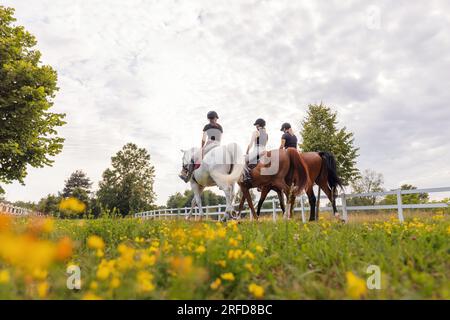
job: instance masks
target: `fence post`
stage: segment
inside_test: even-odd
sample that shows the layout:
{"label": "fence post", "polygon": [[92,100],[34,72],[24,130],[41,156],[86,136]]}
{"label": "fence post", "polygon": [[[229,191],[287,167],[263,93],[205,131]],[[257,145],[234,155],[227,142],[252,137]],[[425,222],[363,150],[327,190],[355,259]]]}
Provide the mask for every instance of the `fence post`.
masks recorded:
{"label": "fence post", "polygon": [[397,196],[398,214],[398,218],[401,223],[405,222],[404,221],[403,211],[402,200],[401,189],[398,189],[397,192]]}
{"label": "fence post", "polygon": [[274,223],[277,219],[277,215],[276,208],[275,200],[273,197],[272,201],[273,217],[273,218]]}
{"label": "fence post", "polygon": [[348,222],[347,206],[346,202],[346,198],[345,193],[342,193],[341,198],[342,202],[342,206],[343,218],[345,222]]}
{"label": "fence post", "polygon": [[305,212],[304,203],[304,199],[302,194],[300,197],[301,208],[302,222],[305,223],[306,223]]}

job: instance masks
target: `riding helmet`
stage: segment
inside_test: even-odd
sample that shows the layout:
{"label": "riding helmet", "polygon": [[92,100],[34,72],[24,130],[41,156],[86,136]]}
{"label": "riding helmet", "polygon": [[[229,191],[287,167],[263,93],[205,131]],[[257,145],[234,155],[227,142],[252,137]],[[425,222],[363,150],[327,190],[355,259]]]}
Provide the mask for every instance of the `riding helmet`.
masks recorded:
{"label": "riding helmet", "polygon": [[284,131],[284,130],[292,128],[290,127],[292,126],[288,123],[283,123],[282,127],[281,127],[280,131]]}
{"label": "riding helmet", "polygon": [[259,126],[264,128],[266,125],[266,123],[264,119],[260,118],[259,118],[255,121],[254,126],[259,125]]}
{"label": "riding helmet", "polygon": [[207,113],[207,117],[208,119],[212,119],[217,118],[217,119],[219,118],[217,112],[213,111],[211,111]]}

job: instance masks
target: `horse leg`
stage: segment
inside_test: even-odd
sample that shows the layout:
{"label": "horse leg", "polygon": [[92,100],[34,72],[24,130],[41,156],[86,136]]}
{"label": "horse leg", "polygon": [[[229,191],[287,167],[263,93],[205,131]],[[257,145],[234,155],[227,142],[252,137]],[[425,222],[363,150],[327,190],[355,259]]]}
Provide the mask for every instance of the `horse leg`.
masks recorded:
{"label": "horse leg", "polygon": [[192,189],[194,193],[194,197],[195,201],[196,202],[199,209],[200,220],[202,220],[204,212],[203,214],[201,195],[203,191],[204,187],[201,186],[194,182],[191,182],[191,189]]}
{"label": "horse leg", "polygon": [[315,220],[318,221],[319,219],[320,204],[321,194],[321,189],[319,185],[318,189],[318,193],[316,207],[316,215]]}
{"label": "horse leg", "polygon": [[293,215],[295,206],[296,194],[293,192],[291,192],[291,196],[289,200],[290,202],[290,211],[288,213],[289,216],[288,219],[292,219]]}
{"label": "horse leg", "polygon": [[283,213],[284,215],[285,210],[284,197],[282,192],[280,191],[282,190],[276,189],[277,194],[279,199],[280,206]]}
{"label": "horse leg", "polygon": [[291,210],[291,203],[290,198],[291,200],[291,195],[293,192],[293,187],[290,187],[284,180],[280,180],[273,183],[273,187],[283,191],[285,193],[286,197],[286,207],[283,215],[284,219],[287,219],[289,214]]}
{"label": "horse leg", "polygon": [[185,218],[185,220],[189,220],[192,216],[194,208],[196,205],[195,196],[194,196],[191,202],[191,208],[188,215]]}
{"label": "horse leg", "polygon": [[246,198],[245,193],[244,195],[243,187],[241,187],[242,196],[241,197],[238,209],[238,215],[240,218]]}
{"label": "horse leg", "polygon": [[262,188],[259,201],[258,200],[257,210],[257,214],[258,218],[260,216],[260,212],[263,204],[266,198],[268,193],[270,192],[270,187],[268,186],[266,186]]}
{"label": "horse leg", "polygon": [[306,192],[308,197],[308,201],[310,206],[310,216],[309,221],[315,221],[316,217],[316,199],[312,185]]}
{"label": "horse leg", "polygon": [[324,179],[321,179],[320,183],[319,181],[319,188],[320,188],[324,191],[332,205],[333,215],[335,218],[339,219],[339,213],[338,213],[336,205],[336,201],[334,193],[329,187],[327,181],[324,181]]}
{"label": "horse leg", "polygon": [[258,216],[256,214],[252,199],[250,193],[248,189],[245,189],[244,193],[243,191],[243,197],[245,197],[249,206],[251,213],[252,220],[253,219],[258,220]]}
{"label": "horse leg", "polygon": [[222,221],[227,221],[231,216],[230,212],[231,213],[233,212],[233,208],[232,203],[233,197],[232,192],[233,194],[233,187],[231,186],[228,186],[224,187],[219,187],[220,189],[224,191],[226,200],[226,206],[225,213],[222,219]]}

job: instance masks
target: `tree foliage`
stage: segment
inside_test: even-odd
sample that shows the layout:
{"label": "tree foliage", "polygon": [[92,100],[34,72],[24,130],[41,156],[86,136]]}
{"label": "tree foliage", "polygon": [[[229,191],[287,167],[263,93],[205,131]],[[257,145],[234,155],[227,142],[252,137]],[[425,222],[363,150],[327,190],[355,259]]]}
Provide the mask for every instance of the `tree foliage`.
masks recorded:
{"label": "tree foliage", "polygon": [[36,39],[21,26],[14,25],[13,9],[0,6],[0,183],[9,183],[16,180],[22,183],[27,174],[27,165],[34,167],[40,167],[53,164],[51,157],[57,155],[62,149],[64,138],[58,137],[55,128],[64,124],[64,114],[50,113],[49,109],[53,106],[53,99],[57,90],[57,73],[51,67],[40,63],[41,53],[35,49]]}
{"label": "tree foliage", "polygon": [[[383,175],[372,170],[365,170],[360,177],[351,182],[351,186],[354,193],[367,193],[380,192],[384,191],[383,185],[384,181]],[[371,197],[354,197],[347,200],[347,204],[351,206],[368,206],[375,205],[378,197],[373,196]]]}
{"label": "tree foliage", "polygon": [[359,148],[354,146],[354,138],[353,133],[347,131],[346,127],[338,129],[337,112],[333,112],[330,108],[320,103],[320,105],[309,105],[306,118],[302,121],[302,132],[301,130],[302,142],[299,147],[305,152],[315,152],[324,151],[331,152],[336,158],[338,169],[338,173],[344,184],[348,185],[350,182],[359,177],[359,171],[356,167],[356,160]]}
{"label": "tree foliage", "polygon": [[[169,197],[167,204],[167,208],[179,208],[190,207],[194,194],[192,190],[187,190],[182,194],[177,192]],[[201,198],[203,206],[212,206],[220,204],[226,204],[226,200],[224,196],[220,196],[209,190],[205,190],[202,194]]]}
{"label": "tree foliage", "polygon": [[125,215],[140,211],[151,209],[155,200],[155,194],[153,190],[154,176],[154,168],[150,162],[150,154],[143,148],[139,148],[136,144],[128,143],[112,158],[112,167],[107,169],[103,172],[102,179],[99,184],[99,189],[97,193],[99,201],[103,207],[111,210],[115,208],[123,215]]}
{"label": "tree foliage", "polygon": [[77,170],[71,174],[69,178],[65,181],[65,185],[62,194],[63,197],[67,197],[74,196],[74,193],[78,191],[82,190],[88,194],[90,193],[90,189],[92,185],[91,181],[90,180],[85,173],[81,170]]}
{"label": "tree foliage", "polygon": [[[402,195],[402,203],[405,204],[424,204],[429,202],[429,194],[427,193],[416,193],[414,194],[408,194]],[[387,195],[383,201],[381,202],[382,204],[391,205],[396,205],[397,203],[397,195]],[[405,184],[400,187],[401,190],[415,190],[418,188],[414,186],[409,184]]]}

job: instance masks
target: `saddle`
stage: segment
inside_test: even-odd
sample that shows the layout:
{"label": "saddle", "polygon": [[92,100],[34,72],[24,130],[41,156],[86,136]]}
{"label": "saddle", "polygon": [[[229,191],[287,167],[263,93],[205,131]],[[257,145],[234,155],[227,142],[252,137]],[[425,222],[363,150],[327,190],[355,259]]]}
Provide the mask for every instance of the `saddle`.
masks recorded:
{"label": "saddle", "polygon": [[219,146],[220,146],[220,144],[214,141],[210,141],[212,142],[208,142],[200,151],[200,161],[195,161],[195,159],[192,159],[193,163],[194,161],[193,172],[201,166],[201,163],[205,155],[211,151],[213,149]]}

